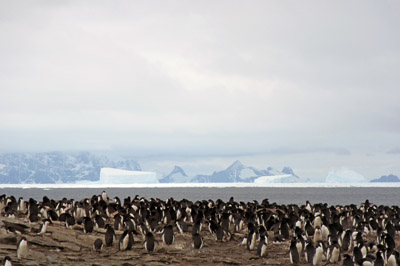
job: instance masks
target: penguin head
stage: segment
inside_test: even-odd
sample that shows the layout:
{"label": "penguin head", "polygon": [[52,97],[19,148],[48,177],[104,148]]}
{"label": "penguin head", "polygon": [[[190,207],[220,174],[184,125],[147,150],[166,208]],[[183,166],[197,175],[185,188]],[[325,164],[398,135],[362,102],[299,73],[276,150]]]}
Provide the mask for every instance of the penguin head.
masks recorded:
{"label": "penguin head", "polygon": [[154,238],[153,234],[151,232],[147,232],[145,236],[145,239],[150,239]]}
{"label": "penguin head", "polygon": [[47,224],[53,224],[51,220],[49,219],[45,219],[44,221],[43,219],[43,224],[49,223]]}

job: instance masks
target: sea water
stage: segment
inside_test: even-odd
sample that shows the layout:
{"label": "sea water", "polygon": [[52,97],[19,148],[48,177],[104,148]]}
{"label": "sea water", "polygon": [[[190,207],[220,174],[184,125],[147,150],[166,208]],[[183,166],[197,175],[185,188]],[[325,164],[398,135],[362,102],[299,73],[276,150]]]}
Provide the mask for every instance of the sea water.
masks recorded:
{"label": "sea water", "polygon": [[117,187],[58,187],[54,186],[36,187],[26,186],[20,187],[2,186],[0,189],[0,194],[12,195],[17,198],[22,197],[25,199],[33,198],[40,201],[45,195],[51,199],[59,200],[63,198],[79,200],[101,194],[104,189],[107,193],[110,198],[118,196],[121,200],[128,196],[133,197],[137,195],[146,199],[157,198],[164,200],[172,197],[177,200],[186,199],[193,201],[210,199],[214,200],[221,199],[226,201],[233,196],[235,201],[240,201],[247,202],[255,200],[260,202],[264,199],[268,199],[270,203],[275,202],[279,204],[304,204],[308,200],[312,203],[326,203],[330,205],[360,204],[368,200],[373,203],[379,205],[400,205],[400,187],[385,187],[380,185],[372,187],[367,186],[361,187],[329,187],[305,186],[289,187],[285,186],[263,187],[244,186],[224,187],[188,187],[180,186],[170,187],[166,186],[154,187],[145,186]]}

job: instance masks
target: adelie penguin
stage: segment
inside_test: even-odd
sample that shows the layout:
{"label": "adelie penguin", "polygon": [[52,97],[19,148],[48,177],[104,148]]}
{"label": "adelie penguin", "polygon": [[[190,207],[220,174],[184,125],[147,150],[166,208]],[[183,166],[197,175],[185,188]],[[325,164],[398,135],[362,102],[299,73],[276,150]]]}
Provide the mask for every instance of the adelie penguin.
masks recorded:
{"label": "adelie penguin", "polygon": [[265,257],[267,254],[267,250],[268,238],[264,235],[263,234],[260,238],[260,240],[257,251],[257,255],[261,257]]}
{"label": "adelie penguin", "polygon": [[65,222],[66,228],[72,228],[75,224],[75,219],[71,214],[67,213],[66,215],[66,219]]}
{"label": "adelie penguin", "polygon": [[145,248],[148,253],[152,253],[155,249],[155,245],[156,241],[153,234],[151,232],[147,232],[145,236],[144,245]]}
{"label": "adelie penguin", "polygon": [[399,262],[399,253],[396,251],[391,251],[393,252],[389,252],[391,253],[386,256],[388,256],[387,261],[387,266],[395,266],[400,265]]}
{"label": "adelie penguin", "polygon": [[105,227],[106,231],[105,236],[105,243],[107,247],[112,246],[115,239],[115,234],[114,229],[110,226],[112,225],[108,224]]}
{"label": "adelie penguin", "polygon": [[178,219],[180,220],[177,220],[175,224],[176,224],[176,226],[178,229],[180,233],[180,234],[184,234],[183,233],[188,231],[188,227],[186,223],[186,221],[185,223],[182,219]]}
{"label": "adelie penguin", "polygon": [[171,245],[174,241],[174,233],[172,225],[168,225],[163,228],[162,237],[163,243],[167,245]]}
{"label": "adelie penguin", "polygon": [[102,252],[101,251],[103,247],[103,243],[102,239],[98,238],[94,241],[93,247],[94,251],[98,252]]}
{"label": "adelie penguin", "polygon": [[202,224],[200,220],[197,220],[193,226],[192,231],[192,235],[197,233],[198,235],[201,231]]}
{"label": "adelie penguin", "polygon": [[2,265],[5,266],[11,266],[13,265],[10,257],[9,256],[5,256],[2,262]]}
{"label": "adelie penguin", "polygon": [[354,263],[351,256],[347,254],[346,255],[345,253],[343,262],[342,266],[354,266]]}
{"label": "adelie penguin", "polygon": [[312,239],[307,239],[305,249],[305,258],[306,262],[311,263],[313,262],[313,258],[315,253],[315,249],[313,244],[311,240]]}
{"label": "adelie penguin", "polygon": [[297,243],[297,239],[295,238],[293,238],[290,245],[290,249],[289,253],[290,263],[295,265],[299,263],[300,259],[300,256],[298,250]]}
{"label": "adelie penguin", "polygon": [[374,266],[384,266],[385,264],[385,262],[382,256],[381,250],[380,252],[379,250],[376,254],[376,258],[374,264]]}
{"label": "adelie penguin", "polygon": [[132,246],[134,242],[133,233],[129,230],[125,230],[123,234],[121,236],[119,242],[119,250],[131,250]]}
{"label": "adelie penguin", "polygon": [[320,227],[318,226],[316,226],[313,237],[314,245],[315,245],[320,241],[322,241],[322,232]]}
{"label": "adelie penguin", "polygon": [[83,229],[84,233],[92,233],[93,231],[94,226],[94,222],[89,218],[88,217],[84,217],[84,225]]}
{"label": "adelie penguin", "polygon": [[196,233],[192,235],[192,241],[193,239],[192,247],[195,249],[200,250],[203,246],[203,238],[199,235],[201,234]]}
{"label": "adelie penguin", "polygon": [[251,251],[252,250],[254,250],[256,244],[257,234],[254,230],[252,230],[248,233],[247,240],[247,249]]}
{"label": "adelie penguin", "polygon": [[312,263],[314,264],[312,265],[320,265],[322,262],[324,252],[324,248],[323,247],[322,242],[318,242],[316,245]]}
{"label": "adelie penguin", "polygon": [[18,241],[17,246],[17,255],[18,259],[25,258],[27,256],[28,252],[28,242],[26,238],[27,237],[23,237]]}
{"label": "adelie penguin", "polygon": [[105,227],[105,223],[103,218],[99,215],[95,215],[95,226],[98,228],[103,228]]}
{"label": "adelie penguin", "polygon": [[329,246],[327,257],[328,257],[328,262],[333,263],[335,263],[341,260],[340,253],[341,255],[341,252],[339,244],[335,241]]}
{"label": "adelie penguin", "polygon": [[52,220],[46,219],[44,220],[43,220],[41,225],[37,233],[38,235],[42,235],[46,234],[48,226],[53,223],[50,221]]}
{"label": "adelie penguin", "polygon": [[361,251],[359,247],[357,246],[356,245],[353,249],[353,253],[354,263],[355,261],[358,265],[362,265],[363,263],[363,256]]}
{"label": "adelie penguin", "polygon": [[352,240],[351,235],[352,234],[351,230],[346,230],[343,237],[342,238],[341,242],[339,243],[341,247],[342,251],[349,251],[347,250],[351,249],[352,244]]}

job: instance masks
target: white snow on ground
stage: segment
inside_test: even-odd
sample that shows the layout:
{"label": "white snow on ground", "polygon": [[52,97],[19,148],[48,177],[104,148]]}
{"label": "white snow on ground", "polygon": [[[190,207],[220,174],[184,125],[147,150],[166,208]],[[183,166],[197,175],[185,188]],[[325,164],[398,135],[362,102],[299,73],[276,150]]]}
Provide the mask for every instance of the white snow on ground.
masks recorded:
{"label": "white snow on ground", "polygon": [[354,171],[346,169],[341,169],[339,170],[331,171],[326,178],[325,182],[330,183],[362,183],[369,182],[365,177],[358,173]]}

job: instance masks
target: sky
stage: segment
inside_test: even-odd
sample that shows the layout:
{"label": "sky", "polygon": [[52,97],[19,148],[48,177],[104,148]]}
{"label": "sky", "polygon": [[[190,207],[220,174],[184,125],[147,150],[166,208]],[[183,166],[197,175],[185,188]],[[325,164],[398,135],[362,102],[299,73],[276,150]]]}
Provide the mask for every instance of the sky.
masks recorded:
{"label": "sky", "polygon": [[396,1],[255,1],[250,3],[243,1],[31,1],[25,2],[0,0],[0,152],[37,152],[83,150],[119,152],[142,158],[167,158],[169,163],[208,164],[213,161],[225,167],[238,158],[247,164],[260,167],[289,165],[308,177],[322,177],[332,168],[345,167],[354,169],[371,178],[392,172],[400,176],[400,33],[400,3]]}

